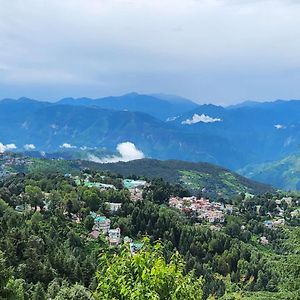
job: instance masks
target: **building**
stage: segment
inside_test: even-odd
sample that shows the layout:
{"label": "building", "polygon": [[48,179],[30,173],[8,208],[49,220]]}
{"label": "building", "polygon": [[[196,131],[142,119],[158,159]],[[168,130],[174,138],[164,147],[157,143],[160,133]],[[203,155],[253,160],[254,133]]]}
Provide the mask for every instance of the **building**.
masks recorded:
{"label": "building", "polygon": [[276,219],[278,220],[273,221],[273,226],[277,227],[278,226],[283,226],[285,224],[285,220],[282,218],[280,219]]}
{"label": "building", "polygon": [[132,243],[133,240],[129,237],[127,236],[125,236],[123,242],[124,240],[124,243],[128,244]]}
{"label": "building", "polygon": [[300,209],[297,209],[295,210],[290,213],[292,218],[294,218],[300,216]]}
{"label": "building", "polygon": [[225,204],[225,212],[229,214],[232,214],[233,212],[233,205],[227,204]]}
{"label": "building", "polygon": [[264,221],[264,224],[266,227],[271,229],[273,226],[273,222],[271,220],[268,220]]}
{"label": "building", "polygon": [[139,188],[131,188],[133,189],[129,189],[130,195],[130,199],[133,201],[138,201],[143,200],[143,190]]}
{"label": "building", "polygon": [[132,255],[136,254],[139,250],[140,251],[143,246],[143,243],[132,242],[131,244],[130,242],[130,250]]}
{"label": "building", "polygon": [[91,188],[93,187],[104,190],[111,189],[112,189],[116,190],[115,186],[110,184],[106,184],[98,182],[90,182],[89,180],[85,180],[84,182],[84,186],[87,187]]}
{"label": "building", "polygon": [[290,207],[292,204],[292,199],[293,201],[292,197],[284,197],[280,200],[283,201],[285,201]]}
{"label": "building", "polygon": [[15,210],[18,212],[22,212],[20,213],[24,212],[27,212],[31,210],[31,206],[28,204],[21,205],[23,204],[19,205],[18,204],[15,208]]}
{"label": "building", "polygon": [[93,239],[98,239],[98,238],[100,234],[100,232],[96,230],[94,230],[88,235]]}
{"label": "building", "polygon": [[260,239],[260,243],[263,245],[268,245],[269,243],[268,239],[264,236],[263,235]]}
{"label": "building", "polygon": [[98,216],[94,219],[94,223],[93,230],[96,230],[102,232],[103,234],[107,234],[110,228],[110,223],[111,223],[110,219],[109,219],[104,216]]}
{"label": "building", "polygon": [[118,246],[120,244],[121,240],[121,232],[120,228],[115,228],[117,229],[109,229],[108,232],[108,237],[110,245],[111,246]]}
{"label": "building", "polygon": [[122,204],[123,203],[110,203],[106,202],[106,203],[109,207],[110,212],[114,212],[112,213],[116,212],[121,208]]}
{"label": "building", "polygon": [[144,188],[147,183],[146,181],[142,180],[136,180],[128,179],[124,179],[123,182],[123,186],[128,189],[140,188]]}

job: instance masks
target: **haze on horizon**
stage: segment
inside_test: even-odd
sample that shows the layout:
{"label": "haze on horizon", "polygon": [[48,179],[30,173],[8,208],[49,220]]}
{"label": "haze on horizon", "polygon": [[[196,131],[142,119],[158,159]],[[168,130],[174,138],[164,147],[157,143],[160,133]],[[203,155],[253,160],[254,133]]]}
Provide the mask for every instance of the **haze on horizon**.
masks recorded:
{"label": "haze on horizon", "polygon": [[66,97],[98,97],[123,94],[133,91],[144,94],[163,93],[180,95],[201,103],[210,102],[225,105],[250,100],[300,99],[300,2],[289,0],[173,0],[42,0],[12,1],[0,0],[0,98],[18,98],[24,96],[42,100],[55,100]]}

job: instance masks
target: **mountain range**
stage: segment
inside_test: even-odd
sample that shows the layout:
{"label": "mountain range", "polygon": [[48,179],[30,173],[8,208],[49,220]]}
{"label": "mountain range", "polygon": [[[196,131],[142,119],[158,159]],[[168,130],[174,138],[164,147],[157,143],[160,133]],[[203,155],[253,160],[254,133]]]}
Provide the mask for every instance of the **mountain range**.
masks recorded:
{"label": "mountain range", "polygon": [[99,99],[81,98],[73,99],[75,98],[65,98],[57,102],[59,104],[64,104],[80,106],[92,106],[102,108],[104,109],[117,110],[146,113],[150,115],[163,121],[169,118],[180,114],[183,112],[194,109],[199,105],[187,99],[179,97],[168,95],[159,94],[151,95],[140,95],[136,93],[130,93],[125,95],[113,97],[114,96]]}
{"label": "mountain range", "polygon": [[3,145],[14,144],[19,151],[24,150],[24,146],[31,145],[30,150],[46,152],[62,152],[95,151],[94,148],[101,148],[103,153],[117,154],[116,149],[118,144],[131,141],[146,157],[161,159],[176,159],[199,162],[209,162],[236,170],[244,168],[248,165],[259,164],[269,161],[279,160],[298,151],[300,138],[300,101],[295,100],[287,101],[280,100],[272,102],[247,102],[233,106],[225,107],[209,104],[199,105],[187,99],[175,96],[165,95],[143,95],[132,93],[123,96],[98,99],[82,98],[77,99],[69,98],[62,99],[55,103],[43,102],[21,97],[19,100],[7,99],[0,101],[0,141]]}

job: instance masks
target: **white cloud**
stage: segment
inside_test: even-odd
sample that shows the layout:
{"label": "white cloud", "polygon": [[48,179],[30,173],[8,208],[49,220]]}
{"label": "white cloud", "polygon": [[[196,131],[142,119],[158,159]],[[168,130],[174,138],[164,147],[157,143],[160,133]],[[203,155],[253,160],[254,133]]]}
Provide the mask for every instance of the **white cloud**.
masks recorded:
{"label": "white cloud", "polygon": [[77,147],[68,143],[64,143],[58,147],[68,149],[73,149],[77,148]]}
{"label": "white cloud", "polygon": [[125,142],[118,144],[117,149],[117,150],[120,154],[123,160],[124,161],[128,161],[137,159],[141,159],[145,157],[142,151],[138,150],[134,144],[130,142]]}
{"label": "white cloud", "polygon": [[36,148],[34,144],[26,144],[25,143],[24,148],[26,151],[34,150]]}
{"label": "white cloud", "polygon": [[281,124],[277,124],[273,126],[277,129],[284,129],[287,127]]}
{"label": "white cloud", "polygon": [[102,158],[100,158],[92,154],[89,154],[88,157],[89,160],[99,163],[113,163],[121,161],[127,162],[128,161],[134,160],[141,159],[145,157],[144,153],[140,150],[136,148],[136,147],[133,143],[129,142],[125,142],[118,144],[116,149],[119,153],[119,155],[109,156]]}
{"label": "white cloud", "polygon": [[3,153],[7,151],[13,150],[17,148],[15,144],[6,144],[6,145],[0,142],[0,153]]}
{"label": "white cloud", "polygon": [[221,122],[222,120],[219,118],[213,118],[207,115],[203,114],[199,115],[200,114],[194,114],[192,118],[181,122],[182,124],[189,125],[195,124],[200,122],[207,123]]}

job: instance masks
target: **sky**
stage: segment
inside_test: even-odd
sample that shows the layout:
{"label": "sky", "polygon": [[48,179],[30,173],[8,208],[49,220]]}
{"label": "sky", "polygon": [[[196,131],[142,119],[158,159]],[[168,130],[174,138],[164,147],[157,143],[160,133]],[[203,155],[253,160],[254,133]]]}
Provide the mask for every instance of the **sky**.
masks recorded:
{"label": "sky", "polygon": [[89,97],[96,98],[111,95],[119,95],[135,91],[139,93],[163,93],[180,95],[201,103],[231,104],[248,100],[268,101],[278,99],[300,99],[300,1],[284,0],[76,0],[0,0],[0,98],[18,98],[24,96],[40,100],[54,101],[66,97]]}

